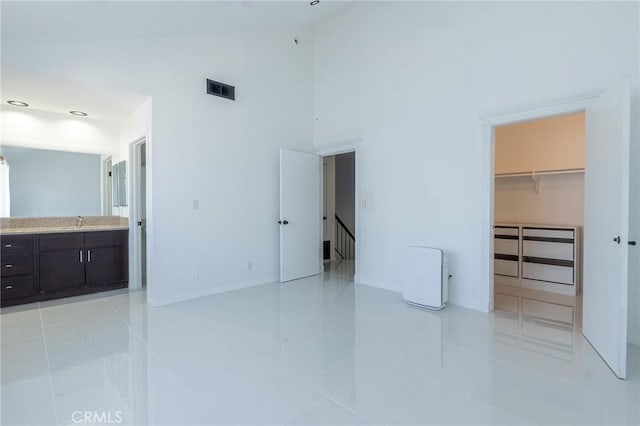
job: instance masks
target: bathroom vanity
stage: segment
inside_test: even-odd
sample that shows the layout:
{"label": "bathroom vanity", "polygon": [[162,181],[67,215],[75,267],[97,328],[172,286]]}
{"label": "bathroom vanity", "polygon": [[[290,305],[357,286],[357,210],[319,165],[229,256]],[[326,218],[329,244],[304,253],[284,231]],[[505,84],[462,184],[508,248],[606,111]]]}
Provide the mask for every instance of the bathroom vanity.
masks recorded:
{"label": "bathroom vanity", "polygon": [[2,306],[22,304],[128,287],[128,226],[120,223],[79,226],[53,226],[0,228],[0,298]]}

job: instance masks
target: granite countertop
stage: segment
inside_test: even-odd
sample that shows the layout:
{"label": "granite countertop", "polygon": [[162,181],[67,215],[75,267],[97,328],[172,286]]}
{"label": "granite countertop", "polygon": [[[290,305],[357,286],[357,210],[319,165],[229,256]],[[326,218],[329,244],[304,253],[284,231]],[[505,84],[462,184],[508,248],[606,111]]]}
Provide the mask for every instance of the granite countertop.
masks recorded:
{"label": "granite countertop", "polygon": [[[128,230],[128,219],[123,217],[113,216],[76,216],[74,217],[52,217],[30,218],[0,218],[0,235],[40,234],[63,233],[92,232],[107,231]],[[80,219],[82,226],[77,226]]]}
{"label": "granite countertop", "polygon": [[63,233],[86,232],[112,231],[121,230],[129,230],[128,226],[120,225],[98,225],[94,226],[88,225],[89,226],[59,227],[54,226],[50,227],[15,228],[8,228],[0,229],[0,235],[9,235],[32,234],[40,234]]}

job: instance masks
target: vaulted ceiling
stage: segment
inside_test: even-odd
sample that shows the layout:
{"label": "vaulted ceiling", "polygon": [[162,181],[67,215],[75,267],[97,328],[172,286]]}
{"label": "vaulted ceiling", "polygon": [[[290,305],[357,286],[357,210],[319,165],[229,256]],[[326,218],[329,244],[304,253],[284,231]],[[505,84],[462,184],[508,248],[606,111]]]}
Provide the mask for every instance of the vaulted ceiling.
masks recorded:
{"label": "vaulted ceiling", "polygon": [[255,31],[266,31],[305,27],[312,27],[350,6],[352,2],[324,0],[312,6],[309,0],[281,1],[240,0],[234,1],[22,1],[1,1],[1,33],[3,41],[44,39],[49,40],[65,40],[146,37]]}

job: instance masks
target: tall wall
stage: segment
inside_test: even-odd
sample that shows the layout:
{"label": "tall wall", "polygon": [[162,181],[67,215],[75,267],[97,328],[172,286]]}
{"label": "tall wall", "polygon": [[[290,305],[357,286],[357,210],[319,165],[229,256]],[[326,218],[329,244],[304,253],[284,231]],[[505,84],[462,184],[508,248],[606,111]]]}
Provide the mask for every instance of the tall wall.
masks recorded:
{"label": "tall wall", "polygon": [[[400,288],[397,271],[403,247],[416,243],[444,248],[449,255],[451,273],[450,298],[453,303],[487,310],[490,296],[485,285],[489,269],[481,254],[489,248],[490,173],[487,147],[483,146],[482,117],[488,114],[592,93],[625,76],[632,77],[632,142],[638,145],[639,3],[588,2],[361,2],[322,24],[316,31],[314,64],[315,146],[319,149],[361,138],[359,176],[361,213],[358,276],[361,282],[395,290]],[[630,297],[637,301],[640,278],[635,270]],[[640,216],[636,201],[632,217]],[[639,164],[636,147],[634,168]],[[640,335],[638,327],[630,333]]]}
{"label": "tall wall", "polygon": [[[148,281],[148,295],[153,304],[162,304],[278,279],[279,260],[278,237],[278,153],[280,148],[308,151],[312,149],[313,45],[309,31],[295,29],[290,32],[255,33],[107,40],[2,42],[2,65],[69,79],[90,85],[145,94],[152,97],[152,139],[148,147],[151,172],[152,218],[147,225],[153,241],[149,248],[150,274]],[[207,95],[205,89],[206,77],[236,85],[236,102]],[[198,200],[199,208],[194,210],[194,200]],[[294,34],[300,43],[293,43]]]}

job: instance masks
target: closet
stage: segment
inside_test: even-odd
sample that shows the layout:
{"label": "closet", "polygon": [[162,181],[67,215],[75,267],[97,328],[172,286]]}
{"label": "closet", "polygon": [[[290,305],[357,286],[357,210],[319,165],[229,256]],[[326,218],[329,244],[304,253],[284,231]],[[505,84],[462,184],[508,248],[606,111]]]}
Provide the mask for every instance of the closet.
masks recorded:
{"label": "closet", "polygon": [[514,294],[513,289],[524,289],[573,297],[580,293],[582,248],[582,231],[584,212],[584,187],[585,117],[583,112],[512,124],[495,128],[494,288],[496,293]]}

